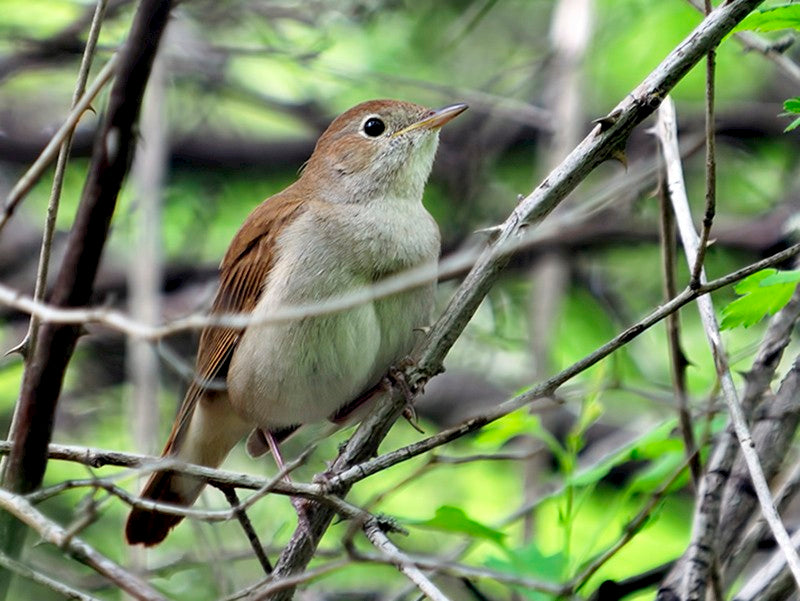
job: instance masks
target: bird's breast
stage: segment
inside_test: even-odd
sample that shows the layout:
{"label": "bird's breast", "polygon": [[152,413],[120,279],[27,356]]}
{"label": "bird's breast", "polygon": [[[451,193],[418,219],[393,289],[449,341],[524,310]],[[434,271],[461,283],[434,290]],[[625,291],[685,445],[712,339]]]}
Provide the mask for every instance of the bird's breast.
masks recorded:
{"label": "bird's breast", "polygon": [[372,285],[382,276],[427,262],[436,262],[439,250],[438,228],[421,206],[422,212],[413,219],[403,219],[389,227],[380,224],[376,216],[353,213],[348,224],[319,223],[319,215],[305,213],[282,234],[275,261],[254,314],[255,319],[268,319],[282,309],[301,305],[309,309],[304,316],[288,322],[250,326],[243,333],[233,357],[228,376],[231,403],[239,414],[262,427],[273,428],[324,420],[379,381],[391,365],[409,353],[415,340],[415,329],[430,324],[435,284],[418,285],[388,297],[370,301],[339,311],[320,314],[313,305]]}

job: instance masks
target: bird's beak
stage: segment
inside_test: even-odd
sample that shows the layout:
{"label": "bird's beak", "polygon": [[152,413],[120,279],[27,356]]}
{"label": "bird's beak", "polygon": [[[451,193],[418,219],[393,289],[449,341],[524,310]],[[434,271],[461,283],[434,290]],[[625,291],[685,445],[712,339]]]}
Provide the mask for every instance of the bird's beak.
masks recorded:
{"label": "bird's beak", "polygon": [[428,129],[433,130],[439,128],[459,115],[469,107],[465,103],[460,103],[447,106],[431,112],[420,120],[394,133],[392,137],[400,136],[417,129]]}

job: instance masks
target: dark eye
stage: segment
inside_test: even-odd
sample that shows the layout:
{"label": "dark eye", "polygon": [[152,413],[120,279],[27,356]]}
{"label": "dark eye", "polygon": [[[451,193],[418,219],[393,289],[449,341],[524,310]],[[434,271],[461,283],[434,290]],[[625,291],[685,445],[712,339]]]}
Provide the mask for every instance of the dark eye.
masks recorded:
{"label": "dark eye", "polygon": [[372,137],[376,137],[381,135],[385,130],[385,126],[384,122],[380,119],[376,117],[370,117],[364,124],[363,129],[366,135]]}

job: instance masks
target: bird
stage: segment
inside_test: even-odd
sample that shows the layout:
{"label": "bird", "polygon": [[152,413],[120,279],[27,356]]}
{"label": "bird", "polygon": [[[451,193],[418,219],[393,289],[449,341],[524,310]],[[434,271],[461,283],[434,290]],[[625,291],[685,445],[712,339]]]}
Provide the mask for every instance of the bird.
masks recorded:
{"label": "bird", "polygon": [[[432,323],[435,281],[335,312],[270,323],[269,316],[288,307],[311,304],[369,286],[390,275],[438,261],[441,246],[438,225],[422,203],[423,192],[434,161],[441,127],[467,109],[467,104],[454,104],[435,110],[401,100],[368,100],[344,112],[324,131],[295,183],[256,206],[236,233],[219,267],[219,283],[210,314],[247,313],[253,320],[244,328],[208,326],[200,334],[195,370],[161,456],[192,464],[217,468],[236,444],[249,434],[247,449],[254,457],[270,449],[280,463],[278,444],[304,423],[347,420],[394,366],[410,354],[419,330]],[[166,469],[152,472],[139,497],[143,499],[186,507],[192,506],[206,483],[202,479]],[[134,504],[126,522],[125,535],[129,544],[157,545],[183,517]]]}

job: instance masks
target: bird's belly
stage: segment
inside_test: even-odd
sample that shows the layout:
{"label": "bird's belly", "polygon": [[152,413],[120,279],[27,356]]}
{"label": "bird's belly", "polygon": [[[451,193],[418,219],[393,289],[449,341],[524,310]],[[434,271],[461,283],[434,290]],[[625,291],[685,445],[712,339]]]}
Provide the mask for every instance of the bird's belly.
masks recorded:
{"label": "bird's belly", "polygon": [[229,370],[228,385],[232,406],[241,416],[263,428],[271,429],[324,420],[335,413],[337,409],[356,397],[372,384],[374,362],[380,350],[381,329],[374,305],[370,303],[339,313],[307,318],[284,324],[249,327],[238,344]]}

